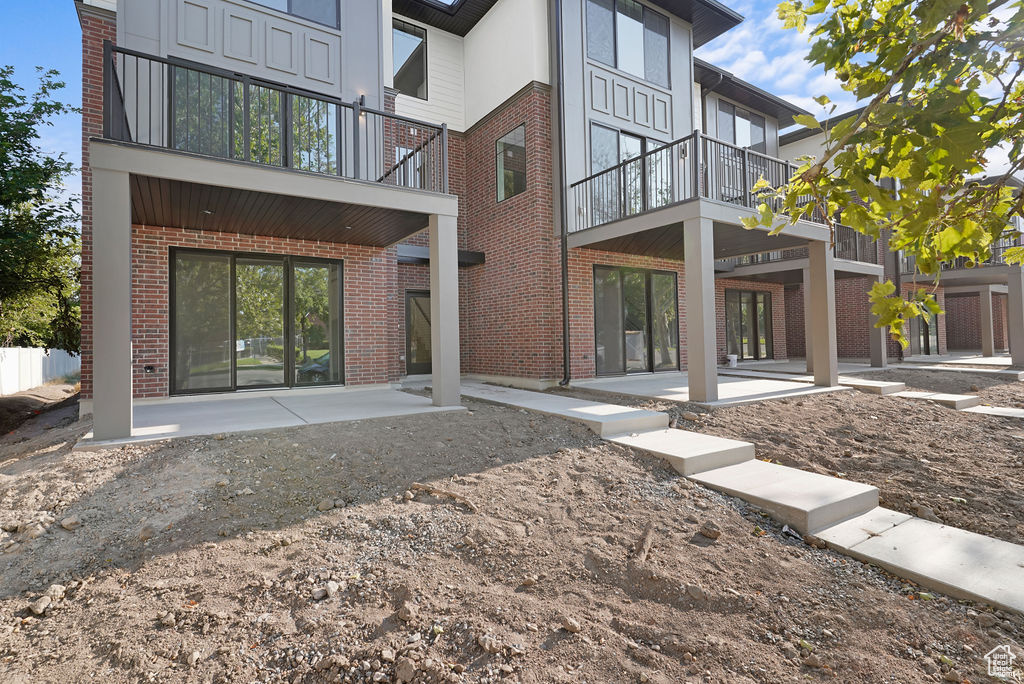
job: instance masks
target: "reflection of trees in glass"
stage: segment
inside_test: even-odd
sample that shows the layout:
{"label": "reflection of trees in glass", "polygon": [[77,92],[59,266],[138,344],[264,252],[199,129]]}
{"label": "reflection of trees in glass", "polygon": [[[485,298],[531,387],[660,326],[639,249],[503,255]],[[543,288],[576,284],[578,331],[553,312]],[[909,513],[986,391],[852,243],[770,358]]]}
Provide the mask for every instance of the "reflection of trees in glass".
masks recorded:
{"label": "reflection of trees in glass", "polygon": [[229,157],[234,146],[231,119],[232,92],[239,83],[220,77],[181,67],[171,67],[173,75],[172,148],[212,156]]}
{"label": "reflection of trees in glass", "polygon": [[330,285],[329,268],[325,266],[295,266],[294,271],[294,288],[293,292],[296,341],[295,358],[297,362],[306,362],[310,360],[309,350],[315,350],[318,356],[324,350],[330,350],[330,302],[329,289]]}
{"label": "reflection of trees in glass", "polygon": [[[230,262],[227,257],[208,255],[177,255],[175,262],[175,318],[176,388],[181,389],[214,386],[226,386],[230,384],[230,314],[229,310],[230,276]],[[199,375],[207,376],[201,383],[195,383]]]}
{"label": "reflection of trees in glass", "polygon": [[678,310],[675,278],[671,274],[651,273],[651,284],[652,336],[655,349],[654,369],[676,367],[678,363]]}
{"label": "reflection of trees in glass", "polygon": [[283,339],[284,269],[280,262],[245,262],[238,260],[236,267],[235,295],[236,299],[236,339],[247,340],[258,338],[266,338]]}
{"label": "reflection of trees in glass", "polygon": [[263,86],[249,85],[249,128],[250,161],[271,165],[281,165],[283,152],[282,147],[282,94],[278,91]]}
{"label": "reflection of trees in glass", "polygon": [[337,123],[337,106],[318,99],[292,95],[292,167],[304,170],[332,174],[337,173],[337,152],[336,147]]}

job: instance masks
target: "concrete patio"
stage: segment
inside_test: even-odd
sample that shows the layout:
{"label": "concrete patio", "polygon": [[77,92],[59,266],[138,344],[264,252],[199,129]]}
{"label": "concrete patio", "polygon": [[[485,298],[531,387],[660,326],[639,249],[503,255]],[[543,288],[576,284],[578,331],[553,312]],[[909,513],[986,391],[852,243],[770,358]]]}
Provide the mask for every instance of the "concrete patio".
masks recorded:
{"label": "concrete patio", "polygon": [[179,396],[160,399],[141,399],[134,402],[134,425],[131,437],[111,440],[95,440],[91,431],[75,446],[75,450],[91,450],[115,447],[119,445],[182,437],[262,430],[334,422],[350,421],[443,411],[464,410],[462,406],[440,407],[433,406],[430,398],[388,388],[358,389],[339,387],[247,391],[225,394]]}
{"label": "concrete patio", "polygon": [[[823,387],[817,386],[810,382],[799,382],[780,373],[779,378],[746,378],[719,373],[717,377],[719,399],[709,402],[696,402],[703,406],[714,407],[734,406],[774,399],[790,398],[849,389],[841,386]],[[680,402],[691,401],[687,372],[664,372],[572,381],[572,387]]]}
{"label": "concrete patio", "polygon": [[1010,367],[1014,365],[1011,355],[1006,352],[1000,352],[990,356],[984,356],[981,352],[971,351],[954,351],[943,355],[918,355],[905,357],[903,363],[910,364],[951,365],[997,367]]}

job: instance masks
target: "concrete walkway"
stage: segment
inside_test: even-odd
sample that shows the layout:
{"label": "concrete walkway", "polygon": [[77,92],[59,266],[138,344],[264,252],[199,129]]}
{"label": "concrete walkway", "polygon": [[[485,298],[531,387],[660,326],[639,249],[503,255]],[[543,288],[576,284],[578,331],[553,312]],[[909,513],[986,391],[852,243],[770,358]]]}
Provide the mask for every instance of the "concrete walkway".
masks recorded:
{"label": "concrete walkway", "polygon": [[[819,387],[807,382],[798,383],[784,376],[775,377],[769,376],[755,378],[737,377],[720,371],[718,377],[719,400],[709,402],[695,402],[699,405],[714,408],[743,405],[771,399],[791,398],[848,389],[841,387]],[[647,398],[653,398],[679,402],[690,402],[687,372],[661,372],[573,381],[572,386],[580,388]]]}
{"label": "concrete walkway", "polygon": [[804,534],[812,533],[837,550],[953,596],[983,601],[1001,608],[1024,612],[1024,547],[924,520],[879,507],[877,487],[755,460],[753,444],[709,435],[667,428],[667,414],[536,392],[472,383],[463,384],[464,395],[548,414],[587,424],[607,440],[666,459],[678,472],[699,483],[750,502]]}
{"label": "concrete walkway", "polygon": [[983,356],[978,352],[950,352],[943,355],[928,355],[906,356],[903,361],[904,363],[938,365],[978,366],[993,367],[1013,367],[1011,356],[1007,353],[1001,353],[988,357]]}
{"label": "concrete walkway", "polygon": [[[900,392],[906,389],[905,383],[870,380],[847,375],[838,375],[838,382],[840,386],[856,389],[864,392],[882,395],[887,395]],[[719,370],[719,374],[738,377],[766,379],[784,377],[792,382],[813,383],[813,375],[792,375],[775,372],[759,370],[748,368],[731,368]]]}
{"label": "concrete walkway", "polygon": [[359,389],[332,387],[239,392],[227,394],[180,396],[156,400],[135,400],[133,437],[127,439],[96,441],[89,432],[75,445],[75,450],[97,450],[125,444],[181,437],[261,430],[333,422],[350,421],[442,411],[464,410],[464,407],[434,407],[429,398],[391,389]]}

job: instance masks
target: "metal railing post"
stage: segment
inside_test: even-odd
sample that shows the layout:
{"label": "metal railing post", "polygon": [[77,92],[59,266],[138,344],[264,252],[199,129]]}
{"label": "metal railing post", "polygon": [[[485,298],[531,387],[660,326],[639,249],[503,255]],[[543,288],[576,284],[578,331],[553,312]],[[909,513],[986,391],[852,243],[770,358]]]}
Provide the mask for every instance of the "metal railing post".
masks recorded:
{"label": "metal railing post", "polygon": [[693,137],[694,152],[693,157],[693,179],[694,185],[692,198],[698,198],[702,196],[701,187],[702,163],[702,136],[699,128],[694,130]]}
{"label": "metal railing post", "polygon": [[446,123],[441,125],[442,170],[442,190],[445,194],[449,193],[448,141],[448,128]]}
{"label": "metal railing post", "polygon": [[648,172],[649,168],[648,164],[649,154],[642,154],[640,159],[641,161],[640,166],[641,180],[640,178],[641,192],[641,211],[644,212],[648,211],[650,204],[648,194]]}
{"label": "metal railing post", "polygon": [[360,102],[357,98],[353,103],[353,179],[360,179],[362,176],[361,172],[360,147],[360,127],[361,107]]}
{"label": "metal railing post", "polygon": [[289,93],[284,93],[282,105],[282,125],[283,129],[282,134],[283,141],[282,148],[282,163],[283,167],[292,167],[293,163],[292,152],[294,143],[293,136],[294,97]]}
{"label": "metal railing post", "polygon": [[742,153],[741,166],[742,180],[741,182],[743,202],[743,206],[752,206],[752,201],[750,195],[750,186],[748,174],[749,164],[749,153],[748,148],[743,148]]}
{"label": "metal railing post", "polygon": [[242,78],[243,98],[243,149],[245,161],[251,161],[252,156],[251,151],[252,146],[251,141],[252,128],[251,115],[251,94],[250,82],[247,76]]}

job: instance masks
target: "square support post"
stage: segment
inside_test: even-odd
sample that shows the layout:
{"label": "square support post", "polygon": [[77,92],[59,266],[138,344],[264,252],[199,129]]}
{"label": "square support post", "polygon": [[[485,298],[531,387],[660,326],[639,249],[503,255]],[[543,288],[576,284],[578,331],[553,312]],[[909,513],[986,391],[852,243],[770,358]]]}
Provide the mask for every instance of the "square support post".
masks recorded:
{"label": "square support post", "polygon": [[992,297],[992,290],[991,286],[983,286],[979,290],[980,333],[982,353],[983,357],[993,357],[995,352],[994,315]]}
{"label": "square support post", "polygon": [[804,314],[805,354],[806,372],[811,375],[814,369],[812,348],[813,348],[812,316],[810,296],[811,283],[809,267],[802,269],[802,290]]}
{"label": "square support post", "polygon": [[93,439],[100,440],[131,437],[133,423],[131,296],[131,215],[129,177],[127,172],[94,168],[92,179],[93,212],[92,219],[92,299],[93,321],[92,325]]}
{"label": "square support post", "polygon": [[431,326],[432,398],[434,406],[460,406],[460,361],[457,220],[455,216],[441,215],[431,215],[429,221],[429,259]]}
{"label": "square support post", "polygon": [[[869,347],[870,363],[871,367],[880,368],[885,368],[888,366],[887,355],[887,329],[883,327],[877,327],[878,317],[869,311]],[[876,282],[884,282],[884,276],[879,276]]]}
{"label": "square support post", "polygon": [[1008,309],[1007,323],[1008,333],[1008,341],[1013,366],[1024,366],[1024,267],[1014,267],[1010,266],[1008,276],[1008,295],[1007,299]]}
{"label": "square support post", "polygon": [[810,300],[812,352],[814,383],[819,386],[836,386],[838,382],[838,373],[835,298],[834,259],[831,246],[827,241],[810,241],[808,245],[810,286],[809,290]]}
{"label": "square support post", "polygon": [[684,239],[686,319],[687,369],[689,400],[699,402],[709,402],[718,400],[717,363],[717,348],[713,238],[713,220],[706,218],[687,220],[683,225]]}

